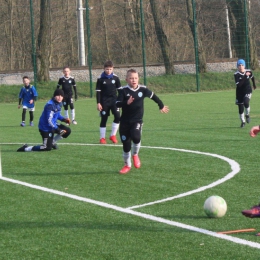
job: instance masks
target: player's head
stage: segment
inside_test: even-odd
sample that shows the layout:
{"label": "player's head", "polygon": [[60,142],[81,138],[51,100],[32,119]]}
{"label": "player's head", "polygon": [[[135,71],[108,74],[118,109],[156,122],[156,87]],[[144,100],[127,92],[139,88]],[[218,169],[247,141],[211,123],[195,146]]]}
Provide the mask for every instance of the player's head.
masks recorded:
{"label": "player's head", "polygon": [[62,102],[64,95],[64,93],[62,89],[56,89],[54,92],[53,97],[55,100],[56,101],[60,103],[61,102]]}
{"label": "player's head", "polygon": [[110,75],[113,71],[113,66],[114,68],[113,62],[109,60],[110,61],[106,61],[104,64],[104,72],[108,75]]}
{"label": "player's head", "polygon": [[127,72],[126,77],[126,81],[130,87],[135,89],[136,88],[137,88],[139,81],[139,77],[138,72],[134,69],[129,69]]}
{"label": "player's head", "polygon": [[23,82],[25,86],[29,86],[30,82],[30,80],[28,76],[23,76]]}
{"label": "player's head", "polygon": [[246,66],[245,60],[241,59],[240,58],[237,62],[237,68],[240,69],[243,67],[244,70]]}
{"label": "player's head", "polygon": [[63,73],[65,77],[69,77],[70,75],[70,68],[66,66],[63,68]]}

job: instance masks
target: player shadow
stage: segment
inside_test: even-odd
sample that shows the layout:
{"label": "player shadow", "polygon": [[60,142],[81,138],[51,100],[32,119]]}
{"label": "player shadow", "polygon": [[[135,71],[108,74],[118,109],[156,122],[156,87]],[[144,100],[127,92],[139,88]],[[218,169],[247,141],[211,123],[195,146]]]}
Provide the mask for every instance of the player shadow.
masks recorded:
{"label": "player shadow", "polygon": [[[180,221],[184,219],[209,219],[209,217],[201,215],[201,216],[190,215],[184,214],[186,215],[175,215],[159,216],[162,218],[166,219],[170,219],[172,221]],[[177,219],[179,220],[176,220]]]}
{"label": "player shadow", "polygon": [[97,175],[111,175],[119,172],[116,170],[114,171],[108,171],[84,172],[61,172],[43,173],[38,172],[36,173],[5,173],[5,177],[7,177],[14,178],[14,179],[20,176],[32,176],[37,177],[54,176],[72,176]]}
{"label": "player shadow", "polygon": [[180,232],[180,233],[187,232],[192,232],[189,230],[184,229],[180,229],[174,226],[168,227],[156,227],[136,225],[120,224],[112,223],[114,224],[107,224],[103,222],[98,223],[88,222],[59,222],[51,221],[41,222],[31,221],[33,222],[27,221],[0,221],[0,228],[3,232],[3,230],[7,230],[27,228],[32,229],[45,228],[43,229],[49,228],[53,229],[54,228],[76,229],[97,230],[106,230],[125,231],[130,232],[128,231],[138,232],[142,231],[149,232],[175,232],[173,233]]}

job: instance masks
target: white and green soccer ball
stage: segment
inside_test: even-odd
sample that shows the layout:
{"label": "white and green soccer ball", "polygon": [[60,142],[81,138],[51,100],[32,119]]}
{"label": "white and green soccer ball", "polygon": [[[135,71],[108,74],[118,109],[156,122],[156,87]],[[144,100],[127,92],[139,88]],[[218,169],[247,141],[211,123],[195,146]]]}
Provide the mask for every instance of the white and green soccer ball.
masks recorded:
{"label": "white and green soccer ball", "polygon": [[216,195],[213,195],[206,199],[206,200],[204,204],[204,210],[207,216],[211,218],[218,218],[223,217],[226,213],[227,209],[227,205],[225,200],[221,197]]}

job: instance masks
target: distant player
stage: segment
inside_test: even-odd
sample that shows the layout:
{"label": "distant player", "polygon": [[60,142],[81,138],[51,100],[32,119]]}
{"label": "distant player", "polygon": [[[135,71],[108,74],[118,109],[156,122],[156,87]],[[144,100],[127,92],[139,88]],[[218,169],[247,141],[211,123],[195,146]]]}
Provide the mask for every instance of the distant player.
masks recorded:
{"label": "distant player", "polygon": [[64,94],[63,90],[59,89],[56,89],[53,95],[53,98],[47,102],[45,106],[39,121],[38,127],[43,141],[42,145],[30,146],[26,144],[19,148],[17,152],[45,151],[49,151],[53,149],[58,149],[56,142],[63,138],[67,138],[71,132],[70,128],[62,124],[57,124],[57,120],[70,124],[70,119],[63,117],[60,113],[61,111]]}
{"label": "distant player", "polygon": [[139,85],[139,77],[137,71],[133,69],[127,70],[126,80],[128,84],[121,89],[119,93],[116,103],[117,107],[122,108],[122,114],[120,119],[120,123],[119,130],[121,140],[123,144],[123,153],[124,167],[118,172],[121,174],[125,174],[131,170],[131,145],[132,147],[132,157],[134,164],[135,168],[141,168],[141,163],[138,154],[140,149],[141,141],[141,136],[143,120],[144,108],[144,98],[149,98],[158,104],[161,113],[168,113],[169,111],[168,106],[164,106],[163,102],[150,90],[143,85]]}
{"label": "distant player", "polygon": [[68,108],[70,105],[71,113],[72,124],[77,124],[77,122],[75,119],[75,110],[73,100],[73,90],[74,90],[75,98],[75,102],[77,99],[77,94],[76,83],[74,77],[70,76],[70,74],[71,72],[69,67],[65,67],[64,66],[63,71],[64,76],[60,77],[58,83],[57,87],[59,90],[60,86],[64,92],[64,97],[63,104],[65,116],[65,118],[69,118]]}
{"label": "distant player", "polygon": [[[255,79],[251,70],[245,68],[246,65],[244,60],[240,58],[237,62],[237,69],[238,69],[234,74],[235,81],[236,85],[236,100],[235,104],[238,105],[239,116],[241,121],[241,128],[245,127],[245,117],[246,117],[246,122],[250,124],[250,107],[249,103],[252,95],[252,88],[250,83],[250,79],[251,79],[253,84],[253,88],[256,89]],[[245,109],[246,115],[244,113],[244,107]]]}
{"label": "distant player", "polygon": [[106,124],[111,111],[114,116],[114,119],[112,124],[112,128],[110,136],[110,140],[114,143],[118,143],[116,136],[117,131],[119,126],[120,114],[120,109],[116,107],[116,104],[115,104],[117,96],[117,92],[121,85],[119,78],[113,72],[114,67],[112,61],[106,61],[104,65],[104,70],[100,77],[97,79],[96,88],[97,110],[100,111],[101,120],[100,125],[100,144],[106,144]]}
{"label": "distant player", "polygon": [[28,76],[24,76],[23,79],[24,86],[20,88],[19,98],[18,109],[20,109],[22,103],[23,108],[22,115],[22,121],[20,125],[20,126],[25,127],[26,112],[27,110],[29,111],[30,119],[30,126],[31,126],[35,125],[33,123],[35,107],[35,102],[37,99],[38,94],[35,87],[32,85],[30,85],[30,80]]}

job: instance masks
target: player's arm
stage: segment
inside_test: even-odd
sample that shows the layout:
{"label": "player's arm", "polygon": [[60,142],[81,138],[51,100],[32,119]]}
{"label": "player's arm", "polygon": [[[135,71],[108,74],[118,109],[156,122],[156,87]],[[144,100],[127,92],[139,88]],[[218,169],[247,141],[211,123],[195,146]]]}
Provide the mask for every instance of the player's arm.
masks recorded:
{"label": "player's arm", "polygon": [[152,98],[158,105],[161,113],[168,113],[169,111],[169,107],[164,105],[163,103],[159,98],[159,97],[154,94],[153,94]]}
{"label": "player's arm", "polygon": [[96,85],[96,95],[97,109],[98,111],[102,111],[101,98],[101,92],[100,81],[98,78]]}
{"label": "player's arm", "polygon": [[34,86],[32,87],[33,93],[33,97],[34,95],[33,100],[34,102],[37,101],[38,95],[36,88]]}
{"label": "player's arm", "polygon": [[18,109],[20,109],[22,100],[22,92],[23,88],[22,87],[19,94],[18,105]]}
{"label": "player's arm", "polygon": [[74,92],[75,96],[75,101],[76,101],[78,97],[77,94],[77,90],[76,85],[73,85]]}
{"label": "player's arm", "polygon": [[19,98],[18,103],[18,109],[20,109],[21,105],[22,98]]}
{"label": "player's arm", "polygon": [[57,89],[61,88],[59,87],[62,86],[62,82],[61,78],[60,78],[57,85]]}
{"label": "player's arm", "polygon": [[116,88],[118,91],[121,87],[121,83],[119,78],[117,76],[116,81]]}
{"label": "player's arm", "polygon": [[119,90],[119,94],[116,101],[116,107],[120,108],[126,105],[127,105],[128,99],[129,98],[125,98],[124,90],[120,89],[122,90]]}
{"label": "player's arm", "polygon": [[163,109],[164,105],[162,101],[160,100],[158,96],[153,93],[151,98],[154,102],[158,104],[160,110]]}
{"label": "player's arm", "polygon": [[245,73],[246,74],[241,77],[237,74],[235,76],[235,80],[237,88],[238,87],[242,87],[246,80],[249,79],[249,76],[245,75],[247,74]]}
{"label": "player's arm", "polygon": [[253,75],[252,75],[251,79],[253,84],[253,88],[256,89],[255,79]]}

